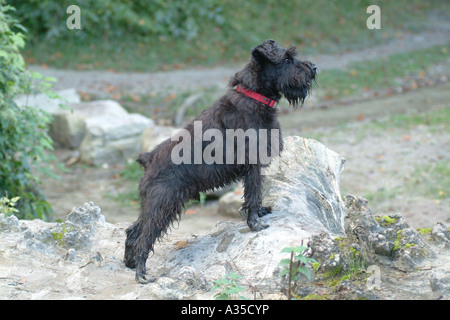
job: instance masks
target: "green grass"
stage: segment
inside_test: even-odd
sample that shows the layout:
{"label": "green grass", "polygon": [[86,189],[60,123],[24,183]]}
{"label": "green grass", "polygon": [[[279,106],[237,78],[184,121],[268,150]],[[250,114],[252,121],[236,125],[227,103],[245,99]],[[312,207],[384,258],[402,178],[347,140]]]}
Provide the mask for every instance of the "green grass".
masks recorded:
{"label": "green grass", "polygon": [[396,80],[409,76],[425,76],[427,69],[433,65],[448,60],[450,51],[450,44],[446,44],[412,52],[404,52],[391,55],[385,58],[361,61],[352,63],[343,70],[339,69],[324,70],[319,76],[318,80],[320,87],[325,91],[325,95],[331,98],[354,95],[364,90],[394,88],[400,84]]}
{"label": "green grass", "polygon": [[197,38],[190,40],[173,37],[156,35],[140,36],[132,33],[118,39],[108,38],[101,34],[80,39],[68,30],[63,39],[45,39],[37,35],[31,35],[25,53],[28,63],[46,64],[57,68],[86,69],[113,69],[119,71],[140,71],[145,72],[199,66],[209,67],[218,65],[239,63],[248,60],[250,49],[265,39],[272,38],[284,45],[296,45],[304,57],[317,52],[332,53],[376,45],[409,32],[423,31],[424,19],[430,10],[448,11],[448,6],[444,3],[415,0],[388,1],[382,0],[377,2],[382,11],[381,20],[382,30],[369,30],[366,26],[366,20],[369,16],[365,10],[372,2],[368,0],[346,1],[310,0],[280,2],[275,0],[253,1],[244,1],[232,0],[221,3],[225,24],[219,25],[205,22]]}
{"label": "green grass", "polygon": [[450,132],[450,127],[447,125],[450,124],[450,108],[445,107],[423,112],[408,114],[400,114],[394,115],[386,119],[378,119],[366,124],[367,130],[375,131],[403,130],[410,130],[419,125],[427,125],[430,132]]}
{"label": "green grass", "polygon": [[371,203],[379,203],[392,200],[403,195],[408,194],[434,200],[443,200],[448,198],[450,194],[450,164],[446,161],[441,161],[424,165],[416,165],[413,173],[411,176],[406,178],[405,183],[401,186],[390,188],[381,188],[375,191],[363,194],[363,197],[367,199]]}
{"label": "green grass", "polygon": [[416,165],[414,172],[409,178],[405,188],[407,192],[417,194],[430,199],[442,200],[448,198],[450,194],[450,164],[446,161],[440,161],[438,162],[431,163],[424,165]]}

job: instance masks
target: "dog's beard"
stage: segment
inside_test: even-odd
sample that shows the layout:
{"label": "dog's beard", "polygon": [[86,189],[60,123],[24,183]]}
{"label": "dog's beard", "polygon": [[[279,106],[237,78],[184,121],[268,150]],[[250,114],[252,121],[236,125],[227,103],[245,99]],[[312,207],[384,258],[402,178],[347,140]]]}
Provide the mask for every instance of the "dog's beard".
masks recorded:
{"label": "dog's beard", "polygon": [[295,108],[296,108],[300,105],[301,106],[303,105],[306,98],[310,93],[311,91],[311,82],[309,82],[305,85],[300,87],[288,87],[287,89],[283,90],[284,97],[288,100],[289,104]]}

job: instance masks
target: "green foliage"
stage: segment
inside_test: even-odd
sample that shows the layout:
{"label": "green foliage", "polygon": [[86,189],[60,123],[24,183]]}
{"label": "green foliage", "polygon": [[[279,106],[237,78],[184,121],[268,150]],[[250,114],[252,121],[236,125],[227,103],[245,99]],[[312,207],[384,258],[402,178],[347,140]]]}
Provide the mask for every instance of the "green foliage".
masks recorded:
{"label": "green foliage", "polygon": [[[24,61],[20,53],[25,44],[25,30],[12,15],[14,8],[0,1],[0,194],[10,194],[16,199],[20,196],[15,214],[20,218],[47,218],[52,212],[51,206],[46,200],[39,187],[39,179],[32,172],[31,166],[48,173],[49,169],[46,164],[50,157],[45,152],[53,148],[51,139],[46,132],[47,127],[51,120],[51,116],[47,113],[30,106],[19,107],[13,100],[20,94],[29,94],[36,90],[46,93],[51,97],[55,97],[51,90],[51,83],[54,78],[45,78],[37,73],[30,74],[26,69]],[[37,80],[37,86],[33,85],[33,79]]]}
{"label": "green foliage", "polygon": [[10,199],[7,197],[3,197],[1,198],[0,199],[0,214],[4,214],[7,216],[13,215],[20,211],[15,208],[17,201],[21,198],[19,197],[15,197],[11,199]]}
{"label": "green foliage", "polygon": [[166,36],[191,40],[197,36],[204,23],[215,23],[220,25],[224,23],[218,0],[198,0],[194,1],[184,0],[167,1],[161,0],[81,0],[74,2],[70,0],[41,0],[37,1],[29,0],[11,0],[12,4],[17,7],[25,24],[37,34],[45,34],[47,40],[63,39],[69,36],[65,22],[69,15],[65,12],[68,6],[75,4],[81,8],[81,29],[76,32],[76,37],[83,38],[90,36],[109,38],[118,38],[125,37],[132,33],[141,35]]}
{"label": "green foliage", "polygon": [[284,267],[281,271],[280,276],[288,276],[288,299],[291,300],[293,291],[295,292],[299,274],[304,274],[307,278],[311,280],[311,275],[310,271],[307,266],[311,263],[317,263],[317,261],[311,258],[305,257],[302,253],[309,248],[303,246],[299,246],[295,247],[286,247],[280,252],[285,253],[290,253],[290,258],[282,259],[280,262],[280,266]]}
{"label": "green foliage", "polygon": [[64,224],[62,224],[61,227],[62,227],[62,231],[60,232],[52,232],[53,239],[55,240],[57,244],[61,246],[65,246],[65,241],[64,237],[66,233],[72,229],[71,227]]}
{"label": "green foliage", "polygon": [[306,266],[310,263],[317,263],[314,259],[306,257],[302,253],[309,248],[302,246],[297,247],[288,247],[283,249],[282,252],[291,254],[291,257],[286,259],[282,259],[279,266],[286,266],[281,272],[281,276],[288,275],[290,272],[290,279],[294,281],[298,281],[298,275],[301,273],[308,277],[308,279],[311,279],[311,275],[309,270]]}
{"label": "green foliage", "polygon": [[[218,64],[242,62],[248,60],[250,49],[265,39],[273,38],[283,45],[296,45],[304,57],[317,52],[330,53],[376,45],[399,36],[400,29],[409,32],[420,31],[424,24],[423,19],[430,10],[448,10],[446,2],[417,0],[379,1],[382,11],[382,30],[375,31],[366,29],[366,7],[372,3],[368,0],[342,1],[314,0],[288,1],[267,0],[251,1],[229,0],[174,0],[170,1],[156,0],[79,0],[75,2],[68,0],[10,0],[18,9],[21,21],[33,34],[35,41],[28,43],[27,58],[33,58],[34,63],[45,63],[59,68],[102,69],[113,69],[123,71],[151,71],[200,65],[213,66]],[[70,4],[79,5],[81,12],[81,30],[68,30],[65,23],[69,15],[66,10]]]}
{"label": "green foliage", "polygon": [[326,89],[326,94],[328,99],[345,96],[353,95],[364,89],[380,89],[395,88],[399,86],[398,79],[403,77],[425,75],[427,71],[432,65],[446,61],[449,57],[450,47],[449,43],[442,45],[437,45],[432,47],[411,52],[404,52],[393,54],[385,58],[361,61],[351,63],[344,69],[331,69],[322,71],[318,79],[320,87]]}
{"label": "green foliage", "polygon": [[214,296],[216,300],[229,300],[235,297],[245,300],[246,298],[238,294],[245,289],[239,285],[238,281],[242,276],[233,272],[233,273],[225,275],[225,278],[214,281],[214,285],[210,291],[221,290]]}

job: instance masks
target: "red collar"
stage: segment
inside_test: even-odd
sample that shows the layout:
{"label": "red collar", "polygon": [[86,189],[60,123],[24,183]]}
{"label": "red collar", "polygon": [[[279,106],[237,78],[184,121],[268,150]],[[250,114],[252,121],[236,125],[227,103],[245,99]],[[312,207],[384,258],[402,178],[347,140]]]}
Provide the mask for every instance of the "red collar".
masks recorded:
{"label": "red collar", "polygon": [[260,102],[269,106],[270,107],[274,107],[276,101],[268,98],[262,95],[257,93],[250,90],[245,89],[240,86],[237,86],[236,90]]}

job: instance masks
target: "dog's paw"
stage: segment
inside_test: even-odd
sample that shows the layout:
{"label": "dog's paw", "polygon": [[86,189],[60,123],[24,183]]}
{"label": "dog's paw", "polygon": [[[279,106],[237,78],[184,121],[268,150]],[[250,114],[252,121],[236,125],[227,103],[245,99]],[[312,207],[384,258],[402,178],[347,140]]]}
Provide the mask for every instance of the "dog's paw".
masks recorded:
{"label": "dog's paw", "polygon": [[259,218],[271,212],[270,211],[267,207],[254,207],[248,209],[247,224],[249,227],[251,231],[260,231],[265,229],[269,227],[269,225],[265,224],[260,221],[259,222]]}
{"label": "dog's paw", "polygon": [[157,281],[156,280],[156,278],[148,276],[148,275],[144,273],[136,272],[136,274],[135,279],[137,283],[144,284],[146,284]]}
{"label": "dog's paw", "polygon": [[268,214],[272,213],[271,208],[269,207],[260,207],[258,211],[258,217],[262,217]]}
{"label": "dog's paw", "polygon": [[249,227],[251,231],[256,232],[263,230],[269,227],[269,225],[268,224],[264,224],[260,222],[258,222],[254,224],[248,224]]}

